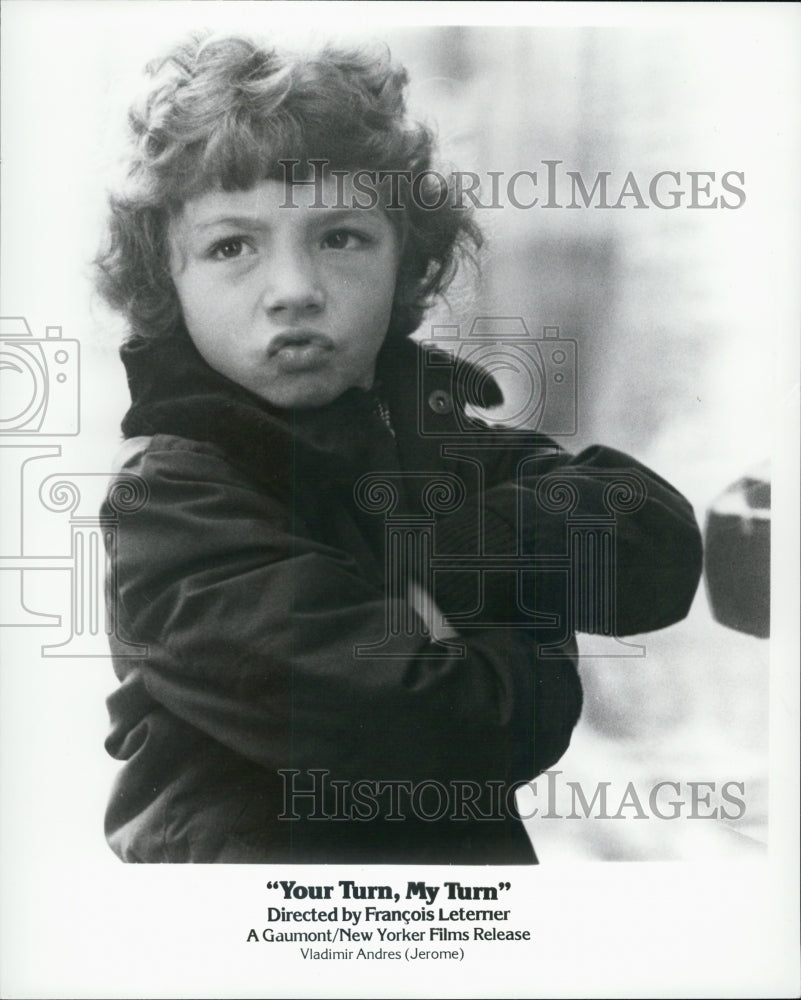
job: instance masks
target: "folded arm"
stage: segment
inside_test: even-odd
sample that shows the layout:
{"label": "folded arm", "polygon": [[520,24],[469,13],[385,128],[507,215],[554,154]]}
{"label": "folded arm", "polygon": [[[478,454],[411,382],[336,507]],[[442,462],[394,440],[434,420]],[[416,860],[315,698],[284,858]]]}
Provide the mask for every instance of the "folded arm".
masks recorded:
{"label": "folded arm", "polygon": [[[581,690],[571,655],[537,664],[535,638],[520,629],[479,629],[436,657],[428,635],[413,615],[411,627],[396,634],[387,633],[389,605],[381,588],[365,574],[350,553],[312,541],[284,507],[236,476],[224,460],[207,450],[150,450],[137,470],[148,484],[149,500],[142,510],[122,517],[118,532],[117,573],[121,627],[126,638],[150,646],[145,662],[119,660],[118,671],[139,670],[150,698],[179,718],[253,762],[270,769],[323,767],[344,778],[526,780],[552,764],[565,750],[580,710]],[[381,657],[368,651],[381,643]]]}
{"label": "folded arm", "polygon": [[[473,496],[457,511],[437,524],[437,552],[442,553],[482,552],[488,555],[521,554],[535,559],[525,579],[537,611],[561,620],[572,607],[571,627],[581,631],[601,631],[601,621],[614,620],[614,634],[625,636],[666,627],[686,617],[696,591],[702,567],[702,540],[691,505],[670,484],[634,459],[610,448],[592,447],[575,456],[550,452],[507,456],[504,470],[481,496]],[[476,604],[476,578],[468,571],[437,573],[435,598],[446,615],[469,611]],[[505,611],[517,600],[509,578],[500,574],[484,589],[485,621]],[[605,602],[613,607],[612,615],[599,615],[596,605]]]}

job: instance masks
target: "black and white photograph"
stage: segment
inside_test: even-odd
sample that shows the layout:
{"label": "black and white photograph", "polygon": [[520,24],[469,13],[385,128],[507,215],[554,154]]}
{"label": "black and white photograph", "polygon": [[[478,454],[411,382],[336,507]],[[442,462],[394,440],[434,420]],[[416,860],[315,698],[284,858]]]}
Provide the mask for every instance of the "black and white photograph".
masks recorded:
{"label": "black and white photograph", "polygon": [[7,997],[412,997],[797,996],[799,988],[799,437],[801,13],[793,4],[557,4],[7,0],[2,5],[0,378],[1,994]]}

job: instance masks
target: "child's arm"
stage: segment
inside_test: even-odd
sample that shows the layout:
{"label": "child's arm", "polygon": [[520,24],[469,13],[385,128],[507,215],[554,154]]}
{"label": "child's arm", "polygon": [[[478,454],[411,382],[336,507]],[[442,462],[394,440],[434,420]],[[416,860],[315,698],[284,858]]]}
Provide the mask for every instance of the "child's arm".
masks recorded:
{"label": "child's arm", "polygon": [[[603,578],[614,604],[615,634],[625,636],[662,628],[684,619],[695,595],[702,568],[702,541],[693,511],[687,500],[666,481],[628,455],[597,445],[571,457],[551,443],[532,455],[509,448],[480,498],[470,497],[460,510],[437,523],[437,552],[479,552],[477,527],[481,510],[484,554],[516,553],[543,558],[565,556],[569,549],[568,526],[581,529],[598,540],[612,524],[612,540],[573,549],[573,564],[569,573],[538,571],[529,576],[537,611],[562,618],[567,604],[592,577],[598,599],[601,559],[614,571]],[[475,603],[475,582],[468,573],[437,574],[435,599],[446,616],[469,610]],[[486,621],[509,608],[515,597],[499,578],[497,587],[484,590]],[[598,617],[588,612],[588,601],[572,601],[577,612],[571,625],[581,631],[599,631]]]}
{"label": "child's arm", "polygon": [[492,629],[471,633],[451,655],[430,656],[431,646],[423,628],[389,637],[381,656],[355,655],[357,648],[381,642],[386,635],[387,609],[383,588],[349,553],[314,542],[293,523],[288,510],[253,487],[210,447],[183,442],[160,451],[155,445],[128,470],[142,474],[150,495],[142,511],[120,517],[116,573],[122,636],[149,646],[147,658],[116,661],[121,676],[138,672],[151,700],[193,727],[272,772],[284,767],[327,768],[334,777],[526,781],[556,761],[565,750],[581,708],[581,688],[570,652],[537,666],[537,640],[522,629]]}
{"label": "child's arm", "polygon": [[422,622],[426,633],[431,636],[433,640],[441,641],[458,637],[458,632],[447,620],[437,605],[432,596],[419,582],[413,580],[408,584],[406,599]]}

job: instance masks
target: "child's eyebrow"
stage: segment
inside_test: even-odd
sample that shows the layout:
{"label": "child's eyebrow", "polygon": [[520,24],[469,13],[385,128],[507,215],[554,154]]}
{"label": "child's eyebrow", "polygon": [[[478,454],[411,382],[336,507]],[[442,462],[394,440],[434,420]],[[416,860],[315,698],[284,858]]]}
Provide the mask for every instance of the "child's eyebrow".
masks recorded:
{"label": "child's eyebrow", "polygon": [[[310,209],[310,215],[306,217],[310,225],[320,225],[325,226],[329,224],[340,225],[348,223],[363,222],[381,211],[376,208],[352,208],[343,206],[330,208]],[[249,214],[221,215],[200,221],[191,226],[191,231],[202,232],[220,226],[266,230],[271,229],[271,223],[258,214]],[[289,211],[298,211],[297,205],[280,206]]]}
{"label": "child's eyebrow", "polygon": [[368,208],[349,208],[344,206],[325,209],[311,209],[313,220],[324,225],[331,224],[340,225],[344,223],[353,223],[367,220],[381,215],[381,209],[376,206]]}
{"label": "child's eyebrow", "polygon": [[194,224],[191,229],[195,231],[203,231],[223,225],[228,225],[243,228],[256,228],[265,229],[269,228],[269,224],[257,215],[220,215]]}

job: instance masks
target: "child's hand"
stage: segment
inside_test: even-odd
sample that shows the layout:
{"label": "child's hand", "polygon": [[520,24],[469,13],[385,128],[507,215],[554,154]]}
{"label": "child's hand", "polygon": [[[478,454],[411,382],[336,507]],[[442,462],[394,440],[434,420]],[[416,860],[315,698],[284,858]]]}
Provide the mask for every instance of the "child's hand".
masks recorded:
{"label": "child's hand", "polygon": [[436,604],[431,594],[416,581],[411,581],[407,590],[407,601],[423,622],[426,632],[436,641],[454,638],[458,637],[458,632],[450,625],[442,612]]}

